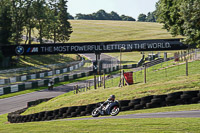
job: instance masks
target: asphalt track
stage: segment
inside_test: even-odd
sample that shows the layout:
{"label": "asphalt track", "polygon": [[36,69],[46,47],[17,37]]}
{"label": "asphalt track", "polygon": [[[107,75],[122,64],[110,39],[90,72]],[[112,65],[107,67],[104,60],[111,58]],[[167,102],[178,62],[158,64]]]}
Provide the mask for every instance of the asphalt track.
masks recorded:
{"label": "asphalt track", "polygon": [[83,120],[93,120],[110,119],[132,119],[136,118],[134,119],[141,118],[200,118],[200,110],[194,110],[192,111],[185,111],[169,112],[153,113],[136,114],[124,115],[112,116],[96,117],[83,118],[73,119],[64,119],[60,121],[66,121]]}
{"label": "asphalt track", "polygon": [[[57,87],[55,87],[53,91],[45,90],[43,90],[31,93],[20,95],[8,98],[2,99],[0,99],[0,115],[3,114],[12,112],[26,107],[27,106],[27,102],[37,100],[37,99],[48,98],[55,97],[59,95],[63,94],[72,90],[74,86],[78,84],[79,85],[84,85],[88,82],[92,82],[92,80],[88,80],[86,81],[81,81],[64,85]],[[70,74],[89,71],[92,69],[90,68],[81,68],[81,69],[73,71]],[[83,55],[85,56],[93,61],[97,58],[96,57],[95,54],[87,54]],[[110,56],[103,54],[101,54],[101,59],[106,59],[111,58]],[[117,60],[115,59],[113,58],[113,60]]]}

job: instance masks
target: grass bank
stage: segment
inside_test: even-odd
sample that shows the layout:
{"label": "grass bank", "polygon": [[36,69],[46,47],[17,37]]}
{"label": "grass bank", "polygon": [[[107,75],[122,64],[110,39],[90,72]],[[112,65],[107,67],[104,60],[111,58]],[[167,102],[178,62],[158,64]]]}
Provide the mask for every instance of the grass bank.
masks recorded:
{"label": "grass bank", "polygon": [[70,24],[71,23],[73,28],[73,32],[69,41],[70,42],[88,42],[109,41],[115,41],[134,40],[138,40],[157,39],[167,39],[174,38],[164,29],[162,29],[162,24],[157,23],[143,22],[137,22],[119,21],[115,21],[95,20],[70,20]]}
{"label": "grass bank", "polygon": [[97,133],[106,132],[146,132],[150,133],[161,132],[177,132],[184,133],[191,132],[198,133],[200,129],[200,118],[162,118],[140,119],[112,119],[92,120],[70,121],[60,121],[38,122],[34,122],[18,124],[10,124],[6,122],[6,115],[1,115],[0,118],[0,132],[3,133],[28,133],[26,132],[33,133],[43,132],[46,133],[53,133],[58,132],[56,133],[70,132],[74,133],[91,132]]}

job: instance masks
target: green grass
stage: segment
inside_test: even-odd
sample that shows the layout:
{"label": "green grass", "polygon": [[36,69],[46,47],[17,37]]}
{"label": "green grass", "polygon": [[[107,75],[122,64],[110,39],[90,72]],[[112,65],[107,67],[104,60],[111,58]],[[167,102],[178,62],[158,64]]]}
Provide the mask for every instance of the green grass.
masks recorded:
{"label": "green grass", "polygon": [[168,132],[185,133],[189,132],[194,133],[198,133],[200,130],[200,118],[162,118],[140,119],[111,119],[95,120],[91,120],[69,121],[60,121],[38,122],[33,122],[27,123],[13,124],[7,123],[6,116],[7,115],[1,115],[0,118],[0,132],[3,133],[36,133],[40,132],[45,133],[56,133],[54,132],[61,133],[68,132],[75,133],[92,132],[97,133],[108,132],[106,133],[115,132],[121,133],[124,132],[142,132],[149,133]]}
{"label": "green grass", "polygon": [[[67,93],[59,96],[49,101],[28,109],[25,113],[25,114],[29,114],[37,112],[39,112],[47,110],[52,110],[57,109],[62,107],[71,106],[86,105],[92,103],[101,102],[107,99],[107,97],[111,94],[115,94],[118,100],[134,99],[137,98],[143,97],[149,95],[157,95],[166,94],[179,91],[196,90],[200,90],[200,69],[198,69],[199,64],[200,66],[200,61],[194,61],[196,62],[189,63],[190,71],[190,75],[187,77],[182,73],[179,71],[183,71],[185,67],[185,64],[179,66],[169,67],[167,71],[171,71],[171,73],[168,73],[168,76],[165,76],[165,69],[161,70],[156,73],[152,72],[148,73],[147,84],[144,84],[142,80],[142,76],[137,78],[137,84],[132,85],[121,88],[119,87],[112,87],[108,89],[105,90],[102,88],[95,90],[91,90],[87,92],[76,94],[78,95],[68,95]],[[114,84],[118,84],[119,83],[119,79],[115,79]],[[112,85],[111,84],[110,81],[108,84]],[[139,71],[138,74],[140,74],[141,75]],[[141,77],[141,81],[139,81],[140,79]]]}
{"label": "green grass", "polygon": [[137,40],[156,39],[165,39],[174,38],[164,29],[162,29],[162,24],[156,23],[137,22],[119,21],[112,21],[92,20],[70,20],[71,23],[73,28],[73,32],[69,41],[70,42],[88,42],[109,41],[116,41],[133,40]]}

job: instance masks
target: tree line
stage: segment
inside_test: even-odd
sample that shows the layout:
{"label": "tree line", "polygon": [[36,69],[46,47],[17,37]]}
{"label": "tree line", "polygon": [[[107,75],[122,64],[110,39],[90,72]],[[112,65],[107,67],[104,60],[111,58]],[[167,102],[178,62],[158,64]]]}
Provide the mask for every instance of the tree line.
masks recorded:
{"label": "tree line", "polygon": [[83,14],[79,13],[75,15],[77,16],[73,17],[74,16],[70,15],[70,19],[86,20],[114,20],[129,21],[136,21],[135,19],[129,16],[123,15],[120,16],[119,14],[113,11],[111,13],[107,13],[106,11],[101,9],[101,10],[98,11],[94,13],[90,14]]}
{"label": "tree line", "polygon": [[72,28],[69,22],[68,21],[68,17],[69,15],[67,11],[67,0],[47,0],[49,1],[43,0],[1,0],[0,3],[0,44],[4,45],[8,44],[12,44],[19,45],[22,40],[22,34],[26,34],[27,37],[25,41],[25,44],[31,44],[32,40],[32,34],[35,30],[33,29],[37,29],[38,32],[36,37],[37,37],[41,45],[42,42],[43,44],[43,38],[50,39],[54,41],[54,43],[59,42],[63,42],[68,41],[72,32]]}
{"label": "tree line", "polygon": [[174,36],[180,35],[185,36],[184,42],[191,45],[196,44],[197,47],[200,47],[200,1],[198,0],[159,0],[156,6],[156,9],[157,21],[164,24],[164,26],[162,26]]}
{"label": "tree line", "polygon": [[[111,11],[113,12],[107,13],[104,9],[103,11],[102,9],[94,13],[90,14],[83,14],[79,13],[75,15],[75,17],[69,14],[69,19],[84,20],[110,20],[127,21],[136,21],[136,19],[130,16],[122,15],[120,16],[117,12]],[[138,16],[138,21],[143,22],[156,22],[156,16],[155,11],[153,12],[149,12],[147,15],[143,14],[143,13]]]}

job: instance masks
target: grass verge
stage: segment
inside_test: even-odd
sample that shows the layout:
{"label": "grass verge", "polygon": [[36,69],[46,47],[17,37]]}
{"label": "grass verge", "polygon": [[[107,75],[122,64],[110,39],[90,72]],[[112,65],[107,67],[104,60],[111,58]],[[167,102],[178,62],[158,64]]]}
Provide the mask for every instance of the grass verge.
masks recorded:
{"label": "grass verge", "polygon": [[178,132],[182,133],[191,132],[198,133],[200,129],[200,118],[162,118],[140,119],[113,119],[91,120],[69,121],[59,121],[39,122],[35,122],[16,124],[10,124],[6,122],[6,115],[1,115],[0,118],[0,129],[1,133],[28,133],[26,132],[33,133],[43,132],[46,133],[53,133],[58,132],[56,133],[70,132],[74,133],[81,132],[93,132],[97,133],[106,132],[143,132],[153,133],[162,132]]}

